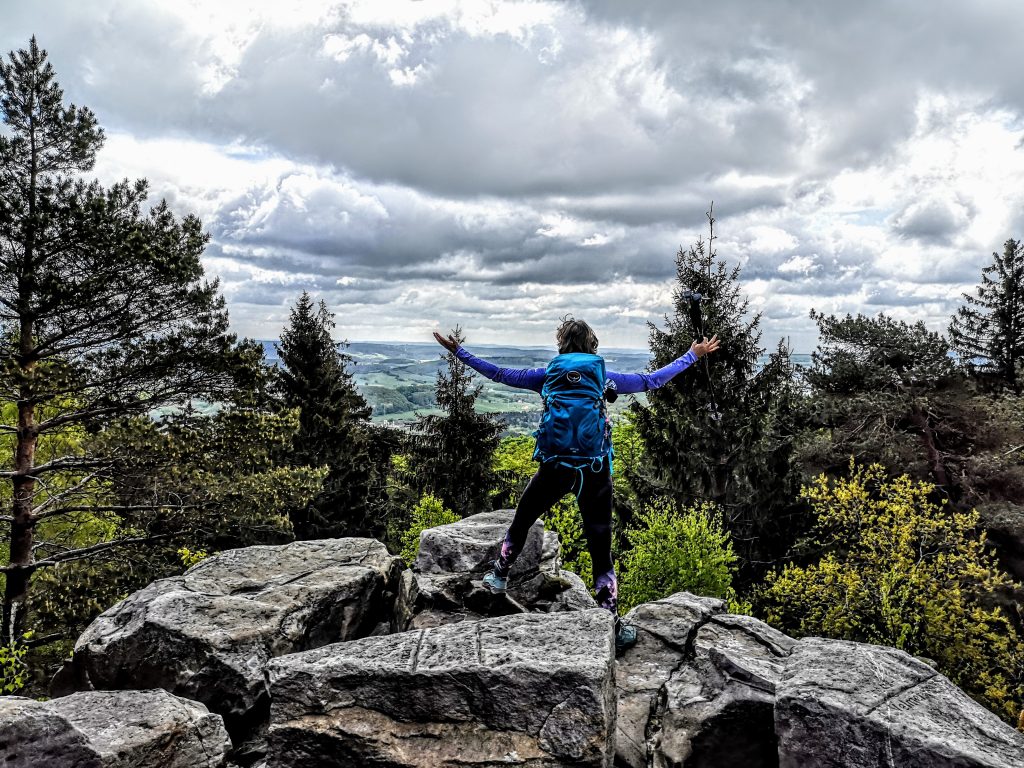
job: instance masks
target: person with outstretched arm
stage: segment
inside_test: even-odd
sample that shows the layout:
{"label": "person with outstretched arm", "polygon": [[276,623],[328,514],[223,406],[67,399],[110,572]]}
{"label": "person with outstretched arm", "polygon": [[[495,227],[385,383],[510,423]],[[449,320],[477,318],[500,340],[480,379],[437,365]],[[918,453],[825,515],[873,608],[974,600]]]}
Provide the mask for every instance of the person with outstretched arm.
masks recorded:
{"label": "person with outstretched arm", "polygon": [[605,370],[603,358],[597,355],[598,338],[587,323],[566,316],[556,332],[559,353],[546,368],[519,369],[499,367],[468,352],[452,338],[434,332],[435,340],[467,365],[492,381],[540,393],[546,404],[537,433],[534,457],[541,464],[522,494],[491,571],[484,576],[483,584],[495,593],[507,590],[508,574],[524,546],[531,525],[567,493],[576,493],[590,556],[598,605],[614,614],[618,653],[636,643],[636,629],[621,622],[617,612],[617,580],[611,554],[612,505],[612,465],[611,426],[603,403],[623,394],[639,393],[662,387],[704,355],[719,349],[718,336],[693,342],[688,352],[662,368],[650,373],[621,373]]}

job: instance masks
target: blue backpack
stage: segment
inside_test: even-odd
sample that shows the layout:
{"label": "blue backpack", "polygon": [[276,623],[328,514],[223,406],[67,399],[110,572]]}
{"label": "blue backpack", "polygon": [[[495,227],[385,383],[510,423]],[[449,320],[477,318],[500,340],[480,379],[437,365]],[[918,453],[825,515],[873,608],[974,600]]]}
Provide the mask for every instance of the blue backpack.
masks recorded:
{"label": "blue backpack", "polygon": [[536,446],[533,458],[542,462],[556,461],[576,469],[595,464],[611,454],[611,426],[606,414],[604,392],[606,382],[604,360],[598,355],[583,353],[565,353],[554,358],[547,367],[541,393],[545,407],[538,429],[534,432]]}

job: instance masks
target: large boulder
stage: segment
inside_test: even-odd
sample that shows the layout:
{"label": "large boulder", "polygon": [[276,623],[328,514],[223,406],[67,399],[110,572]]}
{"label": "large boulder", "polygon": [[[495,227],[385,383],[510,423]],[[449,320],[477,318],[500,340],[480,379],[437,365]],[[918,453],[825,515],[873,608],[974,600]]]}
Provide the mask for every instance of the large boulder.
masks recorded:
{"label": "large boulder", "polygon": [[930,666],[894,648],[808,637],[797,644],[788,660],[786,676],[778,684],[775,715],[781,768],[842,765],[851,768],[898,766],[902,768],[1020,768],[1024,763],[1024,735],[1003,723]]}
{"label": "large boulder", "polygon": [[[482,573],[489,570],[498,553],[498,549],[513,518],[514,510],[499,510],[470,516],[456,522],[424,530],[421,534],[418,554],[412,566],[415,572],[425,574]],[[544,526],[538,519],[530,529],[524,548],[513,567],[510,576],[515,579],[539,570],[544,548]]]}
{"label": "large boulder", "polygon": [[421,535],[419,553],[410,571],[403,572],[390,628],[394,633],[520,613],[583,610],[596,607],[596,603],[584,583],[574,573],[558,570],[559,550],[557,534],[545,531],[540,520],[531,527],[524,550],[511,571],[507,593],[497,595],[481,585],[482,575],[490,568],[514,513],[513,509],[472,515],[455,523],[424,530]]}
{"label": "large boulder", "polygon": [[348,642],[275,659],[269,666],[271,705],[268,761],[270,765],[412,767],[449,768],[473,766],[608,766],[612,765],[615,711],[613,622],[609,613],[596,609],[584,611],[500,617]]}
{"label": "large boulder", "polygon": [[372,539],[350,538],[346,539],[296,542],[281,546],[257,546],[228,551],[201,562],[181,576],[156,581],[100,615],[77,640],[72,663],[55,680],[53,692],[58,695],[70,687],[104,689],[161,688],[204,703],[224,717],[233,736],[251,720],[265,718],[266,700],[264,668],[271,658],[369,634],[381,619],[388,618],[403,564],[380,543]]}
{"label": "large boulder", "polygon": [[618,661],[616,672],[618,700],[616,743],[617,761],[632,768],[642,768],[649,765],[649,756],[654,757],[664,715],[666,684],[684,665],[692,650],[693,640],[698,630],[712,615],[723,614],[725,607],[722,601],[694,596],[688,593],[677,593],[664,599],[639,605],[626,615],[625,620],[637,628],[637,644]]}
{"label": "large boulder", "polygon": [[775,689],[785,670],[785,661],[796,642],[752,617],[720,614],[711,616],[697,631],[692,643],[692,658],[669,677],[655,711],[654,726],[648,736],[652,752],[663,765],[698,765],[717,768],[742,765],[746,768],[773,768],[778,765],[778,747],[774,723]]}
{"label": "large boulder", "polygon": [[702,768],[870,768],[893,766],[912,768],[1006,768],[1024,765],[1024,737],[979,705],[931,667],[893,648],[815,638],[797,641],[750,617],[725,614],[721,601],[681,593],[636,608],[626,616],[638,629],[638,642],[618,663],[617,764],[630,767],[695,766]]}
{"label": "large boulder", "polygon": [[0,697],[0,765],[10,768],[219,768],[225,764],[230,742],[221,717],[211,713],[201,704],[174,696],[162,690],[83,692],[43,702],[17,697]]}

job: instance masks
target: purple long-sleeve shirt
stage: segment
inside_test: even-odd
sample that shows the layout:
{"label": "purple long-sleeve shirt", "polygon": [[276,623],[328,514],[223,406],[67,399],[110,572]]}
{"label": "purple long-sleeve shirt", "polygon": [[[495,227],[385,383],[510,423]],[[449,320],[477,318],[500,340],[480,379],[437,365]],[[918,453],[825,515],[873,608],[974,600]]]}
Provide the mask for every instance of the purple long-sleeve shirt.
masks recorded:
{"label": "purple long-sleeve shirt", "polygon": [[[620,373],[608,370],[605,376],[615,383],[618,394],[632,394],[662,387],[675,376],[696,362],[697,358],[694,352],[689,351],[682,356],[665,366],[651,373]],[[520,369],[499,367],[490,362],[476,357],[460,346],[456,352],[459,359],[488,379],[517,388],[527,389],[540,393],[544,382],[545,368]]]}

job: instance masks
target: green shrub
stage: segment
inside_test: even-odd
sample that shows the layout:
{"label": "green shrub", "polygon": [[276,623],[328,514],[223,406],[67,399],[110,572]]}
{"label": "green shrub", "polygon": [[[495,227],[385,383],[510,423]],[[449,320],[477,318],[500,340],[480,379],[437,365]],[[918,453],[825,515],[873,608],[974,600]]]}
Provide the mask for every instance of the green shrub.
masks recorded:
{"label": "green shrub", "polygon": [[630,548],[620,560],[619,608],[624,613],[641,603],[659,599],[679,591],[688,591],[696,594],[729,599],[734,597],[731,587],[735,558],[728,532],[723,530],[721,512],[715,505],[706,502],[681,509],[667,499],[658,499],[638,510],[632,527],[625,529]]}
{"label": "green shrub", "polygon": [[402,547],[400,555],[410,565],[415,559],[418,553],[421,532],[427,529],[460,521],[459,516],[444,507],[441,501],[432,495],[428,494],[421,498],[412,511],[412,523],[402,536]]}
{"label": "green shrub", "polygon": [[986,548],[984,533],[977,534],[978,513],[957,511],[931,502],[935,487],[903,476],[890,480],[880,465],[857,467],[851,463],[851,477],[830,483],[823,475],[801,491],[817,517],[814,535],[822,555],[819,561],[805,566],[790,564],[769,576],[756,601],[767,622],[794,635],[814,635],[888,645],[934,660],[942,673],[1015,725],[1024,695],[1024,646],[1002,606],[1008,595],[1021,588],[997,567],[994,556]]}
{"label": "green shrub", "polygon": [[196,564],[209,557],[209,553],[205,549],[191,550],[186,547],[181,547],[176,551],[186,569],[190,568]]}

